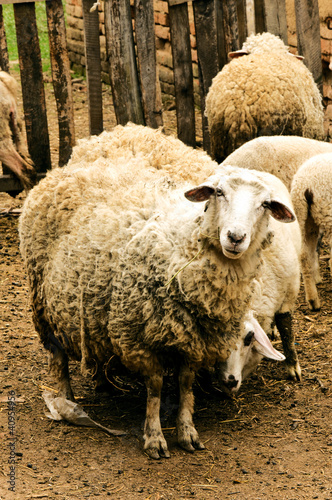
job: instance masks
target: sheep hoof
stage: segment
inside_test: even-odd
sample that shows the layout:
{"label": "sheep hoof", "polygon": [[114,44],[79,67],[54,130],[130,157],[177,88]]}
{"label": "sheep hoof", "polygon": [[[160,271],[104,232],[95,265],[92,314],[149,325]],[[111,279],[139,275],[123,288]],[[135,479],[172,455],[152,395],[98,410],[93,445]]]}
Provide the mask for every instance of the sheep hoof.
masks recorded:
{"label": "sheep hoof", "polygon": [[165,440],[161,435],[160,438],[150,438],[145,440],[144,450],[146,453],[150,458],[158,460],[162,458],[170,458],[170,454],[168,450],[166,441]]}
{"label": "sheep hoof", "polygon": [[301,373],[301,369],[299,363],[296,363],[296,365],[289,365],[287,366],[288,374],[288,378],[292,380],[301,382],[302,378]]}
{"label": "sheep hoof", "polygon": [[316,298],[308,301],[310,309],[313,311],[319,311],[321,308],[320,302],[318,298]]}
{"label": "sheep hoof", "polygon": [[181,433],[178,429],[178,443],[181,447],[187,451],[192,453],[196,450],[204,450],[205,446],[200,442],[198,434],[194,426],[185,426],[181,429]]}

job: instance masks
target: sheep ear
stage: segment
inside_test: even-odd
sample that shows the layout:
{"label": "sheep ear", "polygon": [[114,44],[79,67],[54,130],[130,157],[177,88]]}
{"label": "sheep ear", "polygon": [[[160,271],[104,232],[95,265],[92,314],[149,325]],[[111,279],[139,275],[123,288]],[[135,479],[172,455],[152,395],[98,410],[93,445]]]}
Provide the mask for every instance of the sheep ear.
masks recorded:
{"label": "sheep ear", "polygon": [[290,52],[287,53],[292,56],[297,58],[299,60],[304,60],[304,56],[298,55],[299,54],[294,54]]}
{"label": "sheep ear", "polygon": [[271,212],[271,216],[275,218],[277,220],[281,222],[287,223],[292,222],[296,220],[296,216],[295,215],[291,209],[281,202],[276,200],[272,200],[264,203],[264,207],[265,205]]}
{"label": "sheep ear", "polygon": [[215,191],[214,187],[210,185],[202,185],[195,188],[191,189],[186,192],[185,191],[185,196],[189,201],[196,202],[202,202],[208,200]]}
{"label": "sheep ear", "polygon": [[247,51],[243,50],[239,50],[237,51],[229,52],[228,55],[229,59],[232,59],[241,57],[249,54]]}
{"label": "sheep ear", "polygon": [[254,331],[254,339],[256,342],[255,348],[259,354],[267,358],[272,359],[278,361],[283,361],[286,359],[284,355],[275,349],[269,339],[265,332],[260,325],[256,319],[252,318],[251,321]]}

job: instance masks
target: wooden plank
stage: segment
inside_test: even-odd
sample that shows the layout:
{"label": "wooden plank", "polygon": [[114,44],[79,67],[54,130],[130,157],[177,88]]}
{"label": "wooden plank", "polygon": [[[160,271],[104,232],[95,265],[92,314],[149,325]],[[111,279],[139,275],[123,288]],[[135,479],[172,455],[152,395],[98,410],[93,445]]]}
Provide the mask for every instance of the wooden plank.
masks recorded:
{"label": "wooden plank", "polygon": [[182,5],[169,6],[169,14],[173,63],[175,91],[177,119],[177,129],[178,137],[186,144],[194,147],[196,143],[195,132],[195,119],[192,65],[188,9],[187,4],[180,4]]}
{"label": "wooden plank", "polygon": [[117,122],[123,125],[130,121],[140,124],[145,124],[137,72],[136,60],[132,28],[130,4],[129,0],[108,0],[105,4],[105,23],[107,55],[109,63],[110,76],[115,114],[116,114]]}
{"label": "wooden plank", "polygon": [[66,41],[66,30],[62,0],[46,0],[46,8],[49,38],[51,64],[54,93],[56,100],[59,128],[59,166],[65,165],[70,158],[75,141],[74,122],[73,102],[70,69],[70,65]]}
{"label": "wooden plank", "polygon": [[42,172],[51,168],[51,161],[44,88],[43,81],[42,66],[36,21],[35,8],[35,4],[33,2],[14,5],[14,11],[21,76],[22,92],[28,147],[31,157],[34,162],[37,171]]}
{"label": "wooden plank", "polygon": [[280,37],[287,46],[288,44],[287,19],[286,14],[286,4],[285,0],[255,0],[256,29],[257,34],[267,31]]}
{"label": "wooden plank", "polygon": [[322,93],[322,68],[321,51],[320,28],[320,24],[318,4],[318,0],[295,0],[296,23],[298,47],[298,53],[304,57],[304,62],[313,75],[314,79],[320,90]]}
{"label": "wooden plank", "polygon": [[163,123],[162,116],[162,107],[161,92],[158,73],[158,68],[156,58],[156,52],[155,37],[153,0],[135,0],[135,30],[137,50],[137,55],[141,87],[142,99],[145,121],[148,126],[155,128],[161,127]]}
{"label": "wooden plank", "polygon": [[218,35],[218,43],[219,65],[221,69],[228,61],[228,53],[240,49],[239,39],[238,18],[238,9],[237,0],[216,0]]}
{"label": "wooden plank", "polygon": [[98,135],[103,131],[102,92],[101,67],[99,31],[99,19],[98,8],[91,12],[90,10],[96,0],[83,0],[84,43],[86,64],[87,87],[89,116],[89,129],[91,135]]}
{"label": "wooden plank", "polygon": [[203,136],[203,146],[206,151],[210,153],[210,139],[207,118],[205,115],[205,104],[206,96],[211,85],[213,77],[218,73],[219,67],[217,41],[217,25],[215,5],[214,0],[197,0],[193,5],[196,36],[197,51],[201,97],[202,124]]}
{"label": "wooden plank", "polygon": [[2,6],[0,4],[0,66],[3,71],[9,72],[9,59],[7,43],[4,23]]}
{"label": "wooden plank", "polygon": [[246,0],[237,0],[237,11],[238,25],[239,47],[243,47],[242,46],[246,39],[248,34],[247,25],[246,3]]}
{"label": "wooden plank", "polygon": [[[0,175],[0,192],[12,193],[14,192],[15,194],[20,192],[24,190],[18,178],[13,175],[5,174],[7,175]],[[44,177],[45,177],[45,173],[38,173],[37,176],[37,182]]]}

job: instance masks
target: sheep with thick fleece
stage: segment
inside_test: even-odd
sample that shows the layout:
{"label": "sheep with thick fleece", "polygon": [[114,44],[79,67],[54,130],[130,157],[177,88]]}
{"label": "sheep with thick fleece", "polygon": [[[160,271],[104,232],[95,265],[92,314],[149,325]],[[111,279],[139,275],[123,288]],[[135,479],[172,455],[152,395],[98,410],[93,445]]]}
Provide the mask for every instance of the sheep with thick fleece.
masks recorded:
{"label": "sheep with thick fleece", "polygon": [[302,164],[311,157],[324,153],[332,153],[332,143],[295,136],[267,136],[255,138],[244,144],[228,156],[221,165],[234,165],[239,167],[264,171],[268,172],[278,177],[290,190],[292,180],[294,175]]}
{"label": "sheep with thick fleece", "polygon": [[36,173],[34,166],[27,149],[23,135],[21,122],[18,115],[17,102],[17,84],[15,79],[5,71],[0,71],[0,161],[4,163],[18,178],[21,182],[25,190],[29,190],[36,183]]}
{"label": "sheep with thick fleece", "polygon": [[[58,382],[60,394],[73,398],[68,371],[68,356],[80,360],[83,372],[90,367],[102,373],[112,355],[116,355],[126,367],[144,375],[147,387],[147,405],[143,447],[152,458],[169,457],[167,445],[162,433],[159,414],[161,389],[164,369],[175,364],[179,366],[180,403],[177,421],[178,441],[185,449],[192,451],[203,447],[193,423],[193,401],[192,385],[196,371],[202,367],[212,367],[225,360],[236,341],[250,306],[250,302],[260,270],[262,250],[269,245],[271,237],[270,223],[271,216],[282,222],[292,222],[295,216],[284,200],[284,185],[270,174],[229,167],[223,169],[195,187],[181,180],[185,170],[190,170],[198,153],[176,140],[162,137],[160,141],[168,140],[170,151],[165,157],[165,165],[155,166],[152,148],[145,156],[133,139],[129,148],[120,149],[113,158],[97,155],[88,156],[89,144],[100,149],[100,142],[93,139],[83,144],[81,161],[74,155],[70,166],[52,170],[28,195],[20,218],[19,229],[22,255],[27,267],[32,297],[33,320],[42,342],[50,354],[50,366]],[[215,163],[202,152],[206,164],[203,169],[215,169]],[[174,181],[173,172],[179,172],[179,182]],[[158,141],[155,154],[159,156],[161,146]],[[178,146],[181,156],[170,150]],[[272,177],[277,183],[268,183]]]}
{"label": "sheep with thick fleece", "polygon": [[303,243],[301,256],[302,272],[306,298],[310,308],[313,310],[319,310],[321,305],[316,286],[316,283],[320,282],[319,263],[316,248],[320,231],[322,231],[330,246],[330,258],[329,263],[332,274],[332,153],[325,153],[313,157],[306,161],[298,170],[293,179],[291,190],[291,196],[301,230]]}
{"label": "sheep with thick fleece", "polygon": [[[252,321],[247,321],[246,326],[238,340],[237,345],[226,361],[220,364],[219,377],[222,386],[226,392],[234,393],[238,391],[242,382],[258,365],[264,356],[271,359],[280,360],[284,358],[274,349],[266,333],[272,336],[274,323],[279,331],[291,377],[301,380],[301,371],[294,345],[294,334],[292,328],[292,313],[294,309],[300,286],[300,276],[301,232],[297,220],[290,225],[280,224],[272,219],[271,226],[273,234],[272,244],[263,251],[263,262],[259,282],[251,302],[251,306],[259,324],[253,326]],[[287,206],[292,206],[290,199]]]}
{"label": "sheep with thick fleece", "polygon": [[325,138],[323,123],[323,107],[320,93],[311,73],[302,62],[290,53],[282,41],[276,36],[268,33],[249,36],[241,51],[229,54],[234,58],[214,77],[206,99],[206,112],[211,140],[211,156],[220,163],[236,149],[246,142],[259,136],[282,135],[296,135],[321,140]]}

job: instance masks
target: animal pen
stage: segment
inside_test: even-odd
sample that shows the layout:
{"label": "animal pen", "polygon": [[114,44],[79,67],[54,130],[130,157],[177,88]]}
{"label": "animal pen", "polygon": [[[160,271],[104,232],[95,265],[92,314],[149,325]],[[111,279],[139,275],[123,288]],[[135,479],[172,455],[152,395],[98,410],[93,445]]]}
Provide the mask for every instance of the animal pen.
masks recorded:
{"label": "animal pen", "polygon": [[[129,0],[104,0],[106,47],[113,101],[117,123],[124,124],[129,121],[155,128],[163,125],[162,101],[158,75],[154,29],[154,13],[153,0],[134,0],[133,11]],[[2,69],[9,72],[9,58],[1,4],[13,4],[15,20],[25,123],[28,148],[39,177],[44,176],[46,171],[51,168],[51,160],[41,56],[39,44],[34,2],[26,0],[0,0],[0,64]],[[205,99],[213,78],[227,62],[227,53],[240,48],[248,34],[248,12],[246,0],[192,0],[196,36],[202,119],[203,147],[208,152],[210,147],[207,122],[204,115]],[[69,59],[66,43],[66,32],[64,11],[62,0],[34,0],[45,1],[46,9],[53,85],[57,108],[59,128],[59,165],[63,166],[69,159],[75,142],[74,119]],[[178,137],[186,144],[196,147],[194,94],[188,9],[188,0],[168,0],[168,5],[173,64]],[[82,0],[90,134],[100,134],[103,129],[103,116],[98,3],[93,0]],[[322,70],[318,0],[295,0],[298,49],[318,85],[322,85]],[[256,33],[267,31],[280,36],[287,45],[287,26],[285,0],[255,0],[253,17]],[[4,165],[0,183],[0,191],[9,193],[21,189],[19,183]]]}

